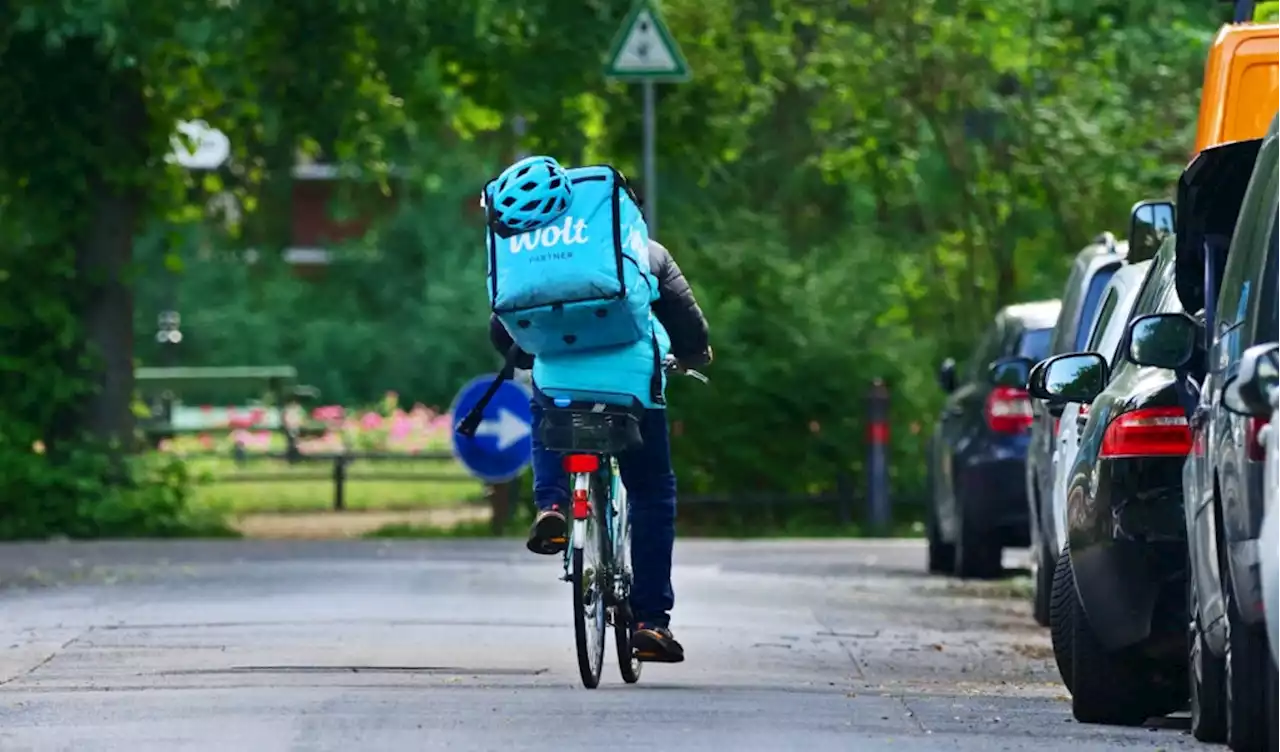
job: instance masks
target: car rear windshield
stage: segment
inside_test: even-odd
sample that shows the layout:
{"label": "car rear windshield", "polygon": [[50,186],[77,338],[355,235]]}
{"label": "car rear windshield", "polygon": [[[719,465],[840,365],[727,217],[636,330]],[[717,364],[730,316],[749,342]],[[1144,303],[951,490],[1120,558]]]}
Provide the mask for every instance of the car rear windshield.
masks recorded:
{"label": "car rear windshield", "polygon": [[1024,331],[1020,337],[1018,355],[1029,358],[1034,361],[1039,361],[1049,356],[1052,329],[1033,329]]}
{"label": "car rear windshield", "polygon": [[1077,315],[1080,323],[1076,331],[1074,352],[1085,351],[1090,331],[1087,323],[1092,321],[1098,304],[1107,285],[1118,269],[1118,266],[1112,265],[1098,270],[1089,282],[1088,290],[1081,308]]}

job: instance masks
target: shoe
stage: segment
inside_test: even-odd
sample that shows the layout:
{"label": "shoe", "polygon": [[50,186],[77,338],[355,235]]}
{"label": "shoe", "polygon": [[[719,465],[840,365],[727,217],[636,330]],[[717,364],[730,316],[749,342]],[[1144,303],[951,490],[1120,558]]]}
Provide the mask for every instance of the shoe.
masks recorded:
{"label": "shoe", "polygon": [[669,628],[665,627],[648,625],[640,623],[632,635],[632,645],[636,658],[642,662],[665,663],[678,663],[684,661],[684,652],[682,646],[675,639]]}
{"label": "shoe", "polygon": [[566,518],[557,505],[539,512],[531,528],[527,542],[528,551],[541,555],[555,555],[563,552],[567,546],[567,538],[568,528]]}

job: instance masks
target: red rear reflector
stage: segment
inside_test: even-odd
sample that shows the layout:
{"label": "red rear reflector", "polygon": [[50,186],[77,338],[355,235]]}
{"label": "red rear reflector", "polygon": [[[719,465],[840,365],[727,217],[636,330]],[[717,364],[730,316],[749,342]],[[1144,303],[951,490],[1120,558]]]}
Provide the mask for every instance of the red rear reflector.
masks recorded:
{"label": "red rear reflector", "polygon": [[1031,402],[1027,390],[1014,387],[1001,386],[993,388],[987,398],[985,406],[985,415],[987,423],[991,430],[1000,433],[1016,433],[1028,430],[1034,421]]}
{"label": "red rear reflector", "polygon": [[1100,452],[1101,457],[1178,456],[1187,454],[1191,447],[1191,437],[1185,413],[1179,406],[1141,409],[1122,414],[1109,424],[1104,435]]}
{"label": "red rear reflector", "polygon": [[1251,417],[1246,430],[1247,455],[1250,460],[1257,461],[1265,461],[1265,447],[1260,440],[1260,434],[1263,428],[1268,425],[1270,419],[1259,417]]}
{"label": "red rear reflector", "polygon": [[595,455],[585,454],[575,454],[564,457],[563,462],[563,466],[566,472],[570,474],[589,473],[596,472],[599,468],[599,457]]}
{"label": "red rear reflector", "polygon": [[574,491],[572,502],[572,508],[573,518],[576,520],[588,519],[591,514],[591,507],[586,490]]}

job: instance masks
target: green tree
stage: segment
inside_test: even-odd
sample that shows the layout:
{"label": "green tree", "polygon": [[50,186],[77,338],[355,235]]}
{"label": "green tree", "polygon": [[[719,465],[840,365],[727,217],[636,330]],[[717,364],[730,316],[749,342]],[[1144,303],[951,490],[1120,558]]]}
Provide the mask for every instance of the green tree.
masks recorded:
{"label": "green tree", "polygon": [[[294,361],[334,399],[363,402],[387,388],[438,403],[494,357],[484,345],[482,259],[467,196],[516,151],[512,115],[528,120],[522,147],[573,162],[611,161],[637,176],[641,124],[636,88],[602,81],[598,60],[626,9],[625,0],[438,3],[421,0],[340,0],[306,7],[287,3],[46,3],[18,0],[0,23],[0,94],[10,107],[0,127],[0,423],[0,498],[41,506],[39,526],[63,527],[84,501],[100,496],[106,465],[79,470],[84,428],[99,440],[127,441],[133,340],[128,323],[149,334],[151,315],[131,310],[131,281],[141,274],[146,297],[159,267],[180,270],[181,296],[195,295],[193,358],[212,363],[234,360],[250,343]],[[1057,294],[1070,256],[1097,231],[1123,228],[1133,201],[1168,194],[1190,150],[1206,43],[1230,9],[1200,2],[1020,0],[789,0],[666,0],[662,7],[696,73],[691,84],[661,87],[659,121],[663,233],[710,313],[718,360],[710,388],[676,382],[673,413],[685,428],[675,447],[685,488],[814,490],[860,468],[864,431],[862,398],[872,377],[886,377],[894,391],[896,481],[900,493],[921,493],[928,429],[941,398],[931,379],[942,355],[963,352],[999,305]],[[392,162],[411,168],[401,212],[365,239],[379,253],[346,254],[329,282],[308,287],[268,260],[251,274],[231,261],[198,259],[191,244],[276,250],[287,238],[288,169],[299,149],[364,168],[375,181]],[[174,120],[200,117],[231,134],[234,164],[201,182],[163,162]],[[202,215],[200,191],[234,190],[252,214],[230,236],[182,225]]]}
{"label": "green tree", "polygon": [[[32,516],[28,532],[64,527],[83,501],[92,497],[120,466],[89,461],[105,449],[109,458],[131,444],[132,338],[131,248],[145,218],[191,212],[186,193],[191,178],[163,161],[177,119],[202,117],[229,133],[235,146],[233,178],[244,193],[279,203],[297,149],[322,149],[341,158],[377,167],[389,140],[405,123],[401,103],[388,88],[389,64],[415,67],[425,46],[427,3],[395,0],[326,3],[321,7],[282,3],[144,2],[122,4],[103,1],[59,4],[10,2],[0,23],[0,95],[9,106],[0,128],[0,292],[3,332],[0,419],[5,432],[0,498],[50,511]],[[246,236],[278,248],[280,212],[260,212]],[[44,454],[31,451],[37,441],[44,443]]]}

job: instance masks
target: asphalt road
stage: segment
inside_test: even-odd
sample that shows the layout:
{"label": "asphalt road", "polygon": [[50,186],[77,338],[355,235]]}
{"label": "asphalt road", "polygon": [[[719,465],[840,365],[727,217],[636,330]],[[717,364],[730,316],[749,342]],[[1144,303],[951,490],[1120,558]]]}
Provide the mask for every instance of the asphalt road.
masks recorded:
{"label": "asphalt road", "polygon": [[576,673],[568,586],[558,581],[555,561],[528,556],[519,541],[225,542],[0,545],[0,750],[258,751],[293,750],[588,750],[1025,750],[1199,749],[1176,718],[1148,728],[1122,729],[1075,724],[1049,654],[1047,634],[1032,623],[1025,600],[1007,583],[972,585],[923,576],[923,547],[917,542],[684,542],[677,547],[675,628],[689,655],[684,665],[647,665],[640,685],[624,686],[612,662],[599,690],[582,689]]}

